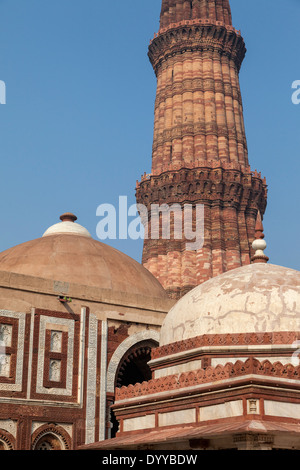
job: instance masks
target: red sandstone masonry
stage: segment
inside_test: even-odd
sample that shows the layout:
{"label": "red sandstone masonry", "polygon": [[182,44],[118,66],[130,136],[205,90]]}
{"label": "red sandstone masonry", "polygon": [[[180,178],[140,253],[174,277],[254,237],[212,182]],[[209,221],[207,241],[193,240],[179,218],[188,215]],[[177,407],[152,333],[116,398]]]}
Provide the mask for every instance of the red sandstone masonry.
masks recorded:
{"label": "red sandstone masonry", "polygon": [[[78,363],[80,340],[79,336],[80,316],[72,313],[36,309],[34,318],[35,326],[34,330],[33,371],[32,375],[34,384],[36,382],[38,345],[39,341],[39,320],[41,316],[73,319],[75,323],[74,360],[73,379],[73,394],[70,398],[66,397],[60,397],[54,394],[34,394],[34,386],[31,391],[31,398],[40,398],[40,403],[31,405],[13,401],[1,404],[0,419],[6,420],[8,418],[16,422],[17,432],[15,438],[7,432],[0,430],[0,435],[9,448],[19,450],[28,450],[32,448],[43,433],[51,430],[61,437],[67,449],[74,449],[84,443],[85,425],[85,400],[82,408],[71,406],[77,402],[78,376]],[[0,396],[14,398],[27,398],[28,363],[30,330],[31,314],[26,314],[26,320],[24,350],[24,365],[21,391],[2,391]],[[72,437],[63,429],[59,426],[55,425],[58,421],[71,426],[73,430]],[[50,352],[48,332],[45,347],[46,364],[54,352]],[[5,323],[16,322],[16,318],[1,317],[0,322]],[[85,345],[87,345],[89,331],[88,322],[89,312],[87,308],[87,316]],[[84,387],[86,387],[87,361],[87,352],[86,350],[84,367],[85,373]],[[32,435],[33,422],[38,422],[41,424]],[[65,402],[65,406],[55,406],[56,401],[61,399]],[[60,358],[65,362],[66,349],[64,346]],[[18,339],[13,331],[13,342],[17,345]],[[42,400],[52,401],[53,405],[46,405]],[[62,365],[62,377],[65,377],[65,365]],[[53,388],[58,383],[43,384]],[[11,378],[14,384],[15,376],[12,370]],[[48,376],[44,369],[44,377]]]}
{"label": "red sandstone masonry", "polygon": [[209,279],[226,271],[249,263],[252,255],[251,246],[255,236],[255,223],[258,210],[263,214],[266,206],[266,184],[256,172],[252,173],[248,168],[244,173],[238,164],[226,163],[213,165],[211,161],[206,167],[197,167],[193,165],[181,167],[158,174],[153,175],[149,178],[145,177],[137,186],[136,195],[138,202],[145,205],[151,214],[151,204],[183,205],[187,203],[195,206],[202,203],[205,207],[204,218],[204,226],[205,236],[203,248],[197,251],[187,251],[184,235],[181,242],[174,240],[171,232],[171,239],[152,240],[148,239],[144,240],[143,261],[144,266],[158,278],[171,297],[177,298],[183,295],[190,289]]}
{"label": "red sandstone masonry", "polygon": [[171,23],[186,20],[202,18],[206,18],[214,21],[218,21],[228,25],[232,24],[230,4],[228,0],[221,1],[219,0],[201,0],[195,3],[194,1],[191,9],[191,2],[186,0],[163,0],[162,3],[160,22],[161,29],[170,25]]}
{"label": "red sandstone masonry", "polygon": [[246,50],[242,36],[232,25],[230,8],[228,0],[203,0],[199,2],[163,0],[159,33],[155,35],[149,46],[149,57],[157,78],[151,175],[144,175],[137,185],[136,198],[138,203],[146,205],[149,212],[152,204],[180,204],[182,208],[186,204],[205,204],[205,239],[203,249],[188,253],[183,243],[175,245],[174,240],[144,240],[143,264],[161,283],[171,298],[178,299],[195,286],[230,269],[249,264],[253,253],[251,247],[254,237],[255,220],[259,211],[263,217],[266,208],[267,192],[266,182],[258,172],[252,173],[249,167],[248,152],[239,79],[239,72]]}
{"label": "red sandstone masonry", "polygon": [[[80,341],[80,337],[79,333],[80,329],[80,316],[76,314],[72,314],[67,312],[56,312],[45,310],[36,309],[34,321],[33,348],[32,371],[32,378],[30,396],[31,399],[44,399],[51,400],[54,402],[63,400],[64,402],[77,403],[78,378],[79,357]],[[72,383],[72,394],[69,396],[61,396],[54,393],[52,394],[37,393],[36,388],[38,377],[38,356],[39,346],[40,324],[40,317],[44,316],[48,317],[50,315],[53,317],[70,319],[74,321],[74,336],[75,340],[73,345],[74,349],[73,353],[74,355],[74,373]],[[63,359],[62,363],[61,374],[63,378],[60,385],[63,385],[64,377],[66,377],[67,358],[63,352],[60,357]],[[49,350],[49,343],[46,338],[46,346],[48,346],[48,350],[45,351],[46,357],[50,358],[52,353]],[[54,383],[50,382],[44,385],[53,387]],[[63,337],[66,341],[66,336]],[[67,348],[65,347],[65,352]]]}

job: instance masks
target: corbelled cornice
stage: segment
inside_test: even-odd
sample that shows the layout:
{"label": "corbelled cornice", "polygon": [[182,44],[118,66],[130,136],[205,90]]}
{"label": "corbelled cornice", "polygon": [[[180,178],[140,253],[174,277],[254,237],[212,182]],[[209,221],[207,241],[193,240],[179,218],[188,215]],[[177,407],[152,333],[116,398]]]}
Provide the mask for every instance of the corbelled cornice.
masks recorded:
{"label": "corbelled cornice", "polygon": [[[191,203],[204,203],[211,204],[218,201],[224,205],[229,204],[238,207],[242,205],[249,208],[259,206],[262,212],[265,212],[267,188],[266,183],[259,174],[251,171],[244,172],[235,165],[226,165],[228,168],[221,167],[217,168],[211,168],[207,165],[203,167],[191,168],[182,168],[174,171],[167,171],[155,176],[152,175],[145,178],[138,184],[136,195],[139,204],[149,205],[149,203],[154,204],[166,204],[181,203],[183,193],[185,201]],[[180,190],[177,188],[180,184]]]}
{"label": "corbelled cornice", "polygon": [[231,26],[227,26],[217,22],[198,20],[188,20],[177,23],[171,24],[166,28],[160,30],[159,34],[156,35],[150,43],[148,56],[156,74],[160,64],[169,57],[189,51],[200,51],[198,52],[208,51],[222,55],[226,55],[228,58],[233,60],[239,71],[246,52],[245,44],[240,32]]}
{"label": "corbelled cornice", "polygon": [[252,376],[252,381],[255,376],[273,379],[275,383],[291,379],[294,381],[293,387],[299,390],[300,370],[300,366],[294,366],[291,364],[284,365],[278,361],[272,363],[268,360],[260,361],[250,356],[245,362],[239,360],[233,364],[230,362],[224,365],[217,365],[215,368],[210,366],[205,369],[199,369],[194,371],[190,371],[150,380],[141,384],[131,385],[116,390],[116,402],[145,396],[147,397],[153,394],[178,390],[208,383],[214,383],[222,381],[231,380],[234,378],[243,378],[247,381],[247,377]]}

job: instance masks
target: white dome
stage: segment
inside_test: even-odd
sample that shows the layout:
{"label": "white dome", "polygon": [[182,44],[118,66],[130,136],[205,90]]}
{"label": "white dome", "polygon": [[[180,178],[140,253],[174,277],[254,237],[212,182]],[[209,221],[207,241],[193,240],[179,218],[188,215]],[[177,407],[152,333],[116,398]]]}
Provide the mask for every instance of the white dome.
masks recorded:
{"label": "white dome", "polygon": [[51,235],[64,234],[70,234],[84,236],[92,239],[91,235],[86,228],[74,222],[78,219],[76,216],[70,213],[65,213],[60,217],[62,221],[59,223],[55,224],[50,227],[44,232],[43,237]]}
{"label": "white dome", "polygon": [[47,229],[43,235],[43,237],[45,237],[50,235],[63,234],[72,234],[84,236],[90,238],[92,238],[91,234],[89,233],[87,229],[77,223],[69,222],[61,222],[56,224],[55,224]]}
{"label": "white dome", "polygon": [[229,271],[206,282],[196,287],[176,303],[166,317],[161,330],[160,346],[203,335],[214,334],[293,331],[300,331],[300,272],[279,266],[261,263],[257,263]]}

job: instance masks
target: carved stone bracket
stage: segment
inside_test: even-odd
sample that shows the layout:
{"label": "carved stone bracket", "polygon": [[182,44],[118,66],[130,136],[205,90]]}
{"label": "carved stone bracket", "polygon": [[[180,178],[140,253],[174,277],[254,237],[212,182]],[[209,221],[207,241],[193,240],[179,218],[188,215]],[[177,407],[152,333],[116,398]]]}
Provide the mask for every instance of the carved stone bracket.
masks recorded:
{"label": "carved stone bracket", "polygon": [[274,436],[270,434],[242,433],[243,434],[238,434],[233,437],[234,444],[237,446],[238,450],[271,450],[273,446],[274,440]]}

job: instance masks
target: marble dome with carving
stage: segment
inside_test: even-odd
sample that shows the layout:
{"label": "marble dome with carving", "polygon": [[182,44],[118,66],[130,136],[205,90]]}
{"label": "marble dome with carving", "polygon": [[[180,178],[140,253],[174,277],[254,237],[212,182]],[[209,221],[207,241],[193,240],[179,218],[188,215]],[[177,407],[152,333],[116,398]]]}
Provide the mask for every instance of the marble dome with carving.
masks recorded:
{"label": "marble dome with carving", "polygon": [[61,215],[61,221],[47,229],[41,238],[26,242],[0,253],[0,271],[9,272],[87,286],[94,287],[156,298],[167,299],[167,294],[161,285],[153,275],[139,263],[125,254],[97,240],[93,239],[87,229],[76,223],[77,217],[70,213]]}
{"label": "marble dome with carving", "polygon": [[275,265],[262,263],[256,263],[229,271],[210,280],[196,287],[177,302],[167,315],[161,328],[160,347],[169,344],[203,335],[265,332],[300,331],[300,272],[295,270]]}

